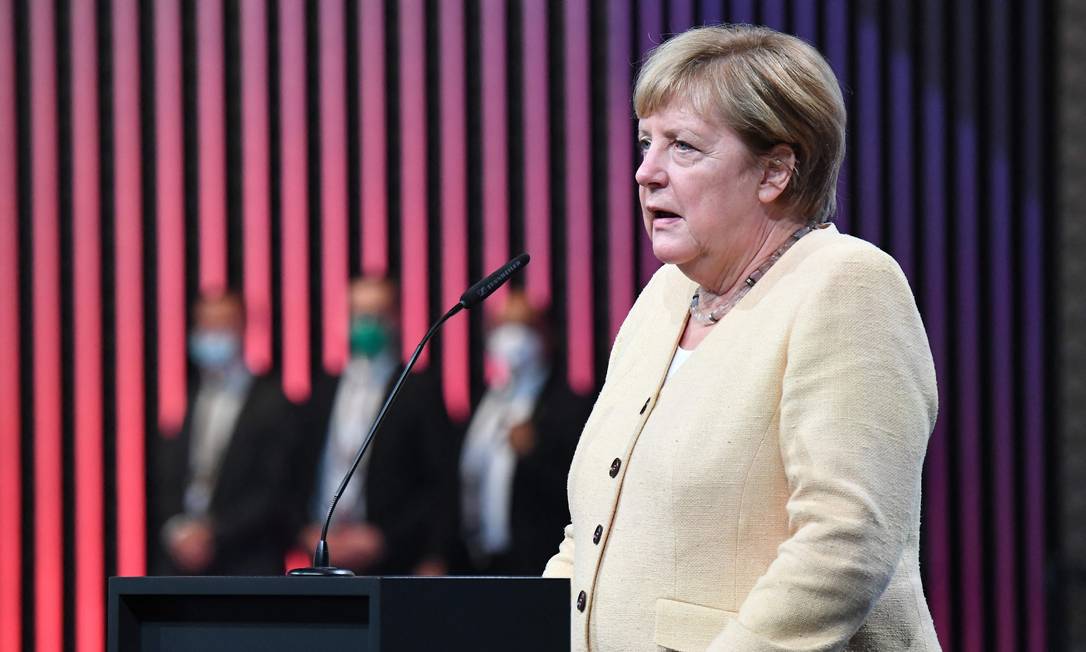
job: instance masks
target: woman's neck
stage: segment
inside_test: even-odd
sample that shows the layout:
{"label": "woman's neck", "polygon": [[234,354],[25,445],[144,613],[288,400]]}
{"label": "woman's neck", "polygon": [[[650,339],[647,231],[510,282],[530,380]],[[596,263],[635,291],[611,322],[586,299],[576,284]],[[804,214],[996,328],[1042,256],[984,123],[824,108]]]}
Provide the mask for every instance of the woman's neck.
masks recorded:
{"label": "woman's neck", "polygon": [[801,225],[797,221],[781,219],[769,222],[765,230],[754,238],[756,246],[745,251],[731,261],[724,261],[708,274],[699,274],[695,271],[685,274],[692,280],[698,283],[703,292],[703,301],[713,301],[730,297],[742,287],[748,277],[783,245]]}

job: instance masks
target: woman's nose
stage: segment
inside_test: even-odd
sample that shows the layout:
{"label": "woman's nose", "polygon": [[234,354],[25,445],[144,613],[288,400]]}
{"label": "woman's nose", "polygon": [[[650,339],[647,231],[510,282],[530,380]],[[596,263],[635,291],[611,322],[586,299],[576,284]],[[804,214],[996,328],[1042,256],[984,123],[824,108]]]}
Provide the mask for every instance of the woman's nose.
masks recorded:
{"label": "woman's nose", "polygon": [[648,188],[652,188],[664,186],[667,182],[667,176],[666,171],[660,160],[661,153],[650,147],[645,153],[640,164],[635,173],[635,180],[641,186]]}

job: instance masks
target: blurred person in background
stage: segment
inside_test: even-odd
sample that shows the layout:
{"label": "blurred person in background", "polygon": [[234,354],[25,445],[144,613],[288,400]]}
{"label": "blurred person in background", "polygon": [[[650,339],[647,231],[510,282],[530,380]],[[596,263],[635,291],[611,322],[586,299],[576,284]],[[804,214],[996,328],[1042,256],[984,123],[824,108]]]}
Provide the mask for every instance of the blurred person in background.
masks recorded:
{"label": "blurred person in background", "polygon": [[159,574],[258,575],[283,573],[284,555],[296,534],[288,511],[283,506],[299,491],[286,480],[290,475],[291,454],[298,436],[295,410],[282,393],[277,378],[253,375],[243,362],[242,349],[245,316],[242,300],[233,292],[202,295],[195,304],[188,352],[197,373],[191,399],[180,433],[158,437],[152,480],[153,494],[151,504],[161,546],[151,568]]}
{"label": "blurred person in background", "polygon": [[522,291],[513,290],[495,319],[486,340],[487,391],[472,416],[465,438],[460,461],[462,535],[469,571],[487,574],[538,575],[562,537],[562,531],[569,518],[566,494],[566,478],[577,441],[591,406],[590,401],[573,393],[560,374],[552,373],[547,333],[541,313],[534,308]]}
{"label": "blurred person in background", "polygon": [[[330,563],[363,574],[443,574],[447,571],[446,548],[455,526],[455,440],[437,384],[426,373],[411,373],[374,438],[337,507],[328,535]],[[349,287],[350,329],[350,359],[341,375],[317,381],[307,417],[307,433],[317,441],[306,446],[310,457],[301,456],[309,524],[302,532],[300,543],[310,554],[315,547],[332,498],[401,371],[397,287],[389,280],[376,278],[353,279]]]}

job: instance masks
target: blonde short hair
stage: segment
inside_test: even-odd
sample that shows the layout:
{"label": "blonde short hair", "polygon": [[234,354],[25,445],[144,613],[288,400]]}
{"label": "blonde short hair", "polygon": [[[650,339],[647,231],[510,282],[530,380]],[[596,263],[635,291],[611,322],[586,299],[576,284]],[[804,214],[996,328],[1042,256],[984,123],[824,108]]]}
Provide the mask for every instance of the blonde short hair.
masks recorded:
{"label": "blonde short hair", "polygon": [[795,150],[797,169],[780,200],[810,222],[824,222],[834,215],[836,204],[836,183],[845,151],[846,112],[839,84],[828,63],[817,50],[799,38],[763,27],[747,25],[721,25],[691,29],[654,48],[638,74],[634,96],[634,109],[639,118],[649,116],[675,102],[689,102],[694,111],[719,119],[736,132],[755,157],[764,156],[777,144],[788,144]]}

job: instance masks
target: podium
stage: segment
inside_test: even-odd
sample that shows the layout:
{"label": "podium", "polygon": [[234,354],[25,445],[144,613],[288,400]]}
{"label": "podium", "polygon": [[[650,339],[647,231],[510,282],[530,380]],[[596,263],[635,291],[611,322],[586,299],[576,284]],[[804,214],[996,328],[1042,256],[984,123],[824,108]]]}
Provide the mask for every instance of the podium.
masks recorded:
{"label": "podium", "polygon": [[208,652],[258,650],[265,652],[303,651],[412,652],[418,650],[479,650],[558,651],[570,649],[569,580],[520,577],[115,577],[108,580],[107,645],[109,652]]}

